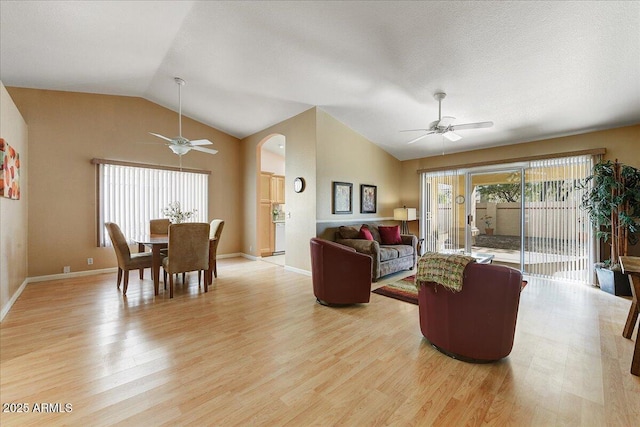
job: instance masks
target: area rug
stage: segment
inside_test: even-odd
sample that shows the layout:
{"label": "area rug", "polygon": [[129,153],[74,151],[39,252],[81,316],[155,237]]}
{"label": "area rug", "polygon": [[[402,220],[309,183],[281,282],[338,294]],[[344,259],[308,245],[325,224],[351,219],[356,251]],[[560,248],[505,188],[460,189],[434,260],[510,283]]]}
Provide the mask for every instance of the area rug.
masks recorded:
{"label": "area rug", "polygon": [[414,274],[391,284],[383,286],[372,291],[374,293],[396,299],[418,305],[418,292],[414,284],[415,278]]}

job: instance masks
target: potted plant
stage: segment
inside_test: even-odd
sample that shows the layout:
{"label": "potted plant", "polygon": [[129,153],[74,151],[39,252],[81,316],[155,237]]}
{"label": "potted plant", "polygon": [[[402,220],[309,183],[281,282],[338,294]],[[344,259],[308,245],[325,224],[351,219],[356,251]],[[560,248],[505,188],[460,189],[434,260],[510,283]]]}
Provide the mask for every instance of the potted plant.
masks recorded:
{"label": "potted plant", "polygon": [[586,177],[579,187],[587,190],[582,196],[581,207],[587,211],[591,223],[596,229],[598,238],[610,246],[610,256],[608,260],[596,264],[596,272],[601,289],[616,295],[631,295],[630,285],[627,276],[622,274],[618,256],[626,256],[628,252],[628,247],[637,243],[640,229],[640,170],[634,167],[622,164],[616,158],[615,162],[608,160],[597,163],[592,170],[592,174]]}
{"label": "potted plant", "polygon": [[485,231],[486,235],[493,235],[494,229],[490,226],[492,226],[492,216],[486,215],[485,215],[480,218],[485,224]]}

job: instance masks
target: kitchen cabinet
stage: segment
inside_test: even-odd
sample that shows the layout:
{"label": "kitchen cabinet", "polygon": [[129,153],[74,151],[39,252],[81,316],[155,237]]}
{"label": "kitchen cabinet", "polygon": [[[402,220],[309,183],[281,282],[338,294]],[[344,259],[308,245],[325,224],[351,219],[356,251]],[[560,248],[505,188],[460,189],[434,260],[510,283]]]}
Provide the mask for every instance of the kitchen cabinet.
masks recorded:
{"label": "kitchen cabinet", "polygon": [[272,220],[271,206],[272,206],[270,202],[266,203],[261,202],[259,209],[259,221],[258,225],[259,235],[259,250],[260,256],[270,256],[274,251],[275,244],[274,243],[274,224]]}
{"label": "kitchen cabinet", "polygon": [[273,211],[276,204],[285,204],[285,177],[268,172],[261,172],[260,177],[260,200],[258,220],[258,247],[260,256],[270,256],[276,251],[275,244],[275,225],[273,221]]}
{"label": "kitchen cabinet", "polygon": [[266,172],[261,172],[260,179],[260,203],[271,203],[272,192],[271,190],[273,174]]}
{"label": "kitchen cabinet", "polygon": [[273,186],[272,187],[273,191],[272,196],[273,203],[281,204],[285,204],[285,176],[275,175],[272,178],[272,182]]}

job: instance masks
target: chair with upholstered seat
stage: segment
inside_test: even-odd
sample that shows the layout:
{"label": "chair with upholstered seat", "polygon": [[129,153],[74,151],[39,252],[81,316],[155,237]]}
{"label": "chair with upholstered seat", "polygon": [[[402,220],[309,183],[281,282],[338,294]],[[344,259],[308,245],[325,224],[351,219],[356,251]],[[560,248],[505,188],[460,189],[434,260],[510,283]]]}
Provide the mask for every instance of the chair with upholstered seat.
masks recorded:
{"label": "chair with upholstered seat", "polygon": [[464,267],[462,289],[457,293],[439,284],[431,282],[419,282],[419,318],[422,335],[438,350],[454,358],[472,362],[485,362],[496,361],[509,355],[513,347],[521,289],[523,285],[522,274],[519,270],[501,265],[470,263]]}
{"label": "chair with upholstered seat", "polygon": [[150,224],[149,230],[151,235],[167,235],[168,233],[169,227],[171,223],[169,219],[151,219]]}
{"label": "chair with upholstered seat", "polygon": [[213,277],[217,278],[217,261],[216,263],[217,250],[222,232],[224,227],[224,220],[214,219],[210,224],[209,247],[209,268],[207,273],[208,277],[208,283],[211,284],[213,280]]}
{"label": "chair with upholstered seat", "polygon": [[108,221],[105,225],[109,235],[116,254],[118,265],[117,288],[119,289],[124,271],[124,278],[123,295],[126,295],[128,287],[129,271],[138,269],[140,272],[140,278],[143,279],[143,272],[144,268],[152,268],[152,254],[147,252],[137,253],[132,254],[126,239],[120,228],[117,224]]}
{"label": "chair with upholstered seat", "polygon": [[372,260],[371,256],[359,253],[355,249],[326,240],[313,237],[310,242],[313,291],[318,303],[325,305],[343,305],[369,302],[370,298],[372,278]]}
{"label": "chair with upholstered seat", "polygon": [[[164,277],[166,287],[167,275],[169,275],[170,292],[170,298],[173,298],[174,281],[173,274],[182,273],[193,271],[199,271],[199,285],[202,271],[206,272],[209,268],[209,237],[210,225],[207,223],[182,223],[180,224],[171,224],[169,228],[169,233],[168,256],[163,259]],[[208,275],[205,273],[205,290],[208,285]]]}

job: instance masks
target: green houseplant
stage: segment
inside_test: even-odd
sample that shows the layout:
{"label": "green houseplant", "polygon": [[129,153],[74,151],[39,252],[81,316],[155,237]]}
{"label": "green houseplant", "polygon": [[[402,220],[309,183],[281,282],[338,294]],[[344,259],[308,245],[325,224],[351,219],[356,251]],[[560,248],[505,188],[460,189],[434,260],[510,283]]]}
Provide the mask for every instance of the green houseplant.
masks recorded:
{"label": "green houseplant", "polygon": [[591,223],[595,228],[599,239],[610,245],[610,258],[602,263],[596,264],[596,271],[601,288],[606,291],[618,295],[631,295],[630,287],[627,276],[622,274],[619,262],[619,256],[626,256],[628,252],[628,247],[637,243],[640,229],[640,170],[634,167],[622,164],[616,158],[615,163],[609,160],[600,162],[594,165],[591,175],[585,178],[580,187],[587,190],[584,194],[581,201],[581,207],[587,211]]}

